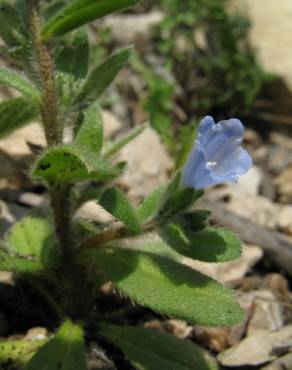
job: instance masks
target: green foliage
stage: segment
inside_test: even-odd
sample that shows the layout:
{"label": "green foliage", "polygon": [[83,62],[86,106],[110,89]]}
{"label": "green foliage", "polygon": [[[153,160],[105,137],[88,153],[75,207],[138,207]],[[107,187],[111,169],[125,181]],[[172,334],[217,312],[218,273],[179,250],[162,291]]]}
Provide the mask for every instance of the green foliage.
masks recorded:
{"label": "green foliage", "polygon": [[178,223],[170,223],[161,228],[160,229],[160,234],[163,240],[171,247],[179,253],[193,259],[209,262],[225,262],[239,258],[241,253],[241,243],[235,235],[229,231],[223,229],[219,229],[209,227],[199,231],[194,230],[190,225],[185,226]]}
{"label": "green foliage", "polygon": [[243,312],[236,300],[233,292],[212,279],[184,265],[165,257],[150,253],[111,246],[89,251],[85,254],[90,261],[94,260],[110,280],[114,282],[118,289],[138,303],[148,307],[163,314],[183,319],[195,324],[211,326],[218,326],[233,325],[241,321],[244,316]]}
{"label": "green foliage", "polygon": [[122,350],[128,359],[137,370],[167,370],[171,369],[180,370],[218,370],[218,366],[215,360],[204,350],[190,341],[178,339],[172,335],[162,332],[144,328],[138,328],[126,326],[121,327],[112,325],[103,324],[99,326],[99,334],[106,337]]}
{"label": "green foliage", "polygon": [[65,117],[71,114],[73,101],[81,84],[86,77],[88,72],[89,58],[89,43],[87,31],[84,27],[75,32],[72,38],[68,41],[66,46],[59,51],[56,58],[56,70],[57,68],[56,78],[62,101],[62,109],[63,107]]}
{"label": "green foliage", "polygon": [[149,196],[145,198],[138,208],[137,212],[140,222],[145,222],[149,221],[157,216],[160,209],[161,204],[161,200],[163,197],[167,188],[168,187],[164,184],[159,187],[152,192]]}
{"label": "green foliage", "polygon": [[100,96],[113,81],[130,57],[132,50],[131,46],[118,51],[109,57],[93,71],[89,75],[82,88],[81,93],[77,96],[75,104],[77,104],[77,106],[86,107],[91,103],[98,99]]}
{"label": "green foliage", "polygon": [[10,364],[12,360],[15,365],[23,367],[30,360],[33,355],[39,348],[45,344],[46,340],[44,339],[35,340],[21,339],[15,340],[0,340],[0,364],[5,368],[4,366]]}
{"label": "green foliage", "polygon": [[30,122],[38,116],[38,111],[36,107],[31,102],[26,99],[20,97],[18,98],[14,98],[4,101],[0,102],[0,139],[8,135],[15,130],[21,127]]}
{"label": "green foliage", "polygon": [[61,35],[73,30],[89,22],[102,17],[113,12],[122,10],[136,4],[138,0],[94,0],[96,1],[88,0],[76,0],[73,1],[63,9],[54,17],[48,21],[43,30],[43,36],[45,40],[55,36]]}
{"label": "green foliage", "polygon": [[109,188],[104,192],[99,200],[99,204],[106,210],[115,217],[120,220],[131,230],[135,233],[138,233],[142,231],[135,211],[123,193],[119,189],[115,188]]}
{"label": "green foliage", "polygon": [[22,93],[34,103],[40,103],[41,99],[40,92],[28,81],[20,77],[19,74],[15,73],[8,69],[4,68],[0,68],[0,84],[4,84],[9,86],[17,90]]}
{"label": "green foliage", "polygon": [[105,181],[115,178],[119,174],[120,170],[118,167],[111,167],[103,160],[82,151],[78,147],[62,145],[50,148],[42,154],[40,158],[36,161],[35,165],[32,169],[31,173],[33,177],[42,179],[50,184],[63,183],[69,183],[88,180]]}
{"label": "green foliage", "polygon": [[24,258],[8,254],[8,252],[0,249],[0,267],[1,271],[10,271],[19,274],[35,274],[43,271],[44,267],[40,262],[31,260]]}
{"label": "green foliage", "polygon": [[0,0],[0,25],[1,23],[0,31],[0,35],[6,44],[12,47],[16,47],[21,46],[24,42],[23,31],[21,28],[21,20],[17,11],[5,0]]}
{"label": "green foliage", "polygon": [[31,360],[25,368],[25,370],[40,370],[45,366],[46,370],[86,370],[86,364],[83,334],[83,325],[80,321],[75,323],[68,319],[67,319],[59,329],[53,338],[47,343],[33,356]]}
{"label": "green foliage", "polygon": [[9,252],[27,258],[33,258],[33,260],[48,268],[54,268],[58,263],[58,254],[57,243],[55,239],[53,227],[52,226],[47,219],[34,216],[27,216],[17,223],[10,229],[5,238],[5,241],[8,246]]}
{"label": "green foliage", "polygon": [[113,187],[108,189],[104,192],[99,200],[99,204],[111,214],[115,217],[120,220],[131,230],[135,233],[141,232],[141,228],[135,211],[125,196],[121,191]]}
{"label": "green foliage", "polygon": [[103,144],[103,124],[102,120],[101,111],[99,105],[96,103],[86,110],[83,115],[81,127],[79,129],[75,138],[75,145],[82,147],[94,153],[98,156],[101,152]]}

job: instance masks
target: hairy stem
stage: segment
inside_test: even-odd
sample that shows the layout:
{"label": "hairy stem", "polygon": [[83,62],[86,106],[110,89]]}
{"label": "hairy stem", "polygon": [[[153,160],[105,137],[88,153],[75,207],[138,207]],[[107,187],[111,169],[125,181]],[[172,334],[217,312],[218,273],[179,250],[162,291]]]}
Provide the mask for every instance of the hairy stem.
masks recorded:
{"label": "hairy stem", "polygon": [[58,119],[57,100],[57,96],[55,86],[53,62],[48,45],[42,41],[41,32],[41,21],[38,9],[38,0],[27,0],[28,7],[30,18],[30,25],[34,49],[36,54],[42,91],[42,105],[40,108],[45,131],[46,139],[49,146],[60,144],[62,141],[62,127]]}
{"label": "hairy stem", "polygon": [[[42,39],[41,34],[41,18],[39,14],[39,0],[27,0],[28,11],[30,20],[30,26],[35,54],[38,67],[42,93],[42,103],[40,109],[42,119],[44,126],[45,134],[48,146],[62,144],[63,128],[59,120],[57,95],[55,86],[54,73],[54,66],[49,47]],[[63,255],[68,255],[70,247],[69,235],[70,219],[70,187],[67,185],[58,186],[53,184],[49,189],[49,193],[51,200],[51,204],[54,216],[55,230]]]}
{"label": "hairy stem", "polygon": [[[81,251],[98,248],[101,245],[107,242],[119,239],[135,237],[138,235],[124,226],[117,226],[108,229],[102,233],[99,234],[94,236],[85,242],[81,247]],[[147,233],[152,231],[155,229],[155,225],[156,225],[155,221],[153,221],[146,223],[143,227],[143,233]]]}
{"label": "hairy stem", "polygon": [[55,226],[55,231],[58,239],[61,246],[63,256],[67,257],[71,254],[70,250],[72,245],[70,233],[71,212],[70,205],[70,185],[63,185],[59,187],[57,186],[51,186],[49,189],[49,193],[51,200],[51,205],[53,210]]}

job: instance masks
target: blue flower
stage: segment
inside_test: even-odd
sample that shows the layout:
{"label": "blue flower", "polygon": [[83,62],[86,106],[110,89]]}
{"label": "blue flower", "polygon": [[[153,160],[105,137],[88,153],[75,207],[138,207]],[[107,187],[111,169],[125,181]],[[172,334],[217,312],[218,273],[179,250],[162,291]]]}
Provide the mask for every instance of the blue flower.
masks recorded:
{"label": "blue flower", "polygon": [[204,188],[221,183],[229,183],[236,182],[240,176],[246,173],[252,165],[252,160],[250,156],[245,150],[240,147],[244,133],[244,128],[240,120],[232,118],[232,119],[221,121],[215,125],[214,119],[207,115],[201,122],[198,128],[197,136],[192,150],[183,171],[182,182],[184,186],[199,189]]}

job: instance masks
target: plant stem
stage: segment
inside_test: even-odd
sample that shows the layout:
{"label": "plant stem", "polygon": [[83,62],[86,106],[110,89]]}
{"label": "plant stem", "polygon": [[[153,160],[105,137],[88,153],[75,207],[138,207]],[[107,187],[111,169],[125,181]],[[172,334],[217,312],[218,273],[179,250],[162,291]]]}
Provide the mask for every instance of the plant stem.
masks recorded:
{"label": "plant stem", "polygon": [[[55,145],[62,144],[63,138],[63,128],[59,120],[57,95],[55,86],[54,71],[54,66],[49,47],[42,39],[41,32],[42,27],[39,12],[39,0],[27,0],[28,9],[30,21],[30,26],[35,53],[38,67],[42,93],[42,102],[40,110],[45,132],[46,140],[49,147]],[[55,184],[49,186],[49,193],[51,200],[51,204],[54,216],[55,230],[63,255],[68,255],[70,246],[69,239],[70,217],[70,204],[69,200],[70,194],[70,189],[69,185],[59,185]]]}
{"label": "plant stem", "polygon": [[[94,236],[88,240],[81,246],[80,250],[83,251],[85,250],[98,248],[100,245],[113,240],[121,239],[126,238],[137,237],[138,235],[124,226],[117,226],[106,230],[105,232],[99,234]],[[143,233],[147,233],[153,231],[156,225],[155,221],[151,221],[143,225]]]}
{"label": "plant stem", "polygon": [[50,186],[49,190],[49,194],[51,199],[51,206],[54,214],[55,232],[61,246],[63,256],[67,258],[70,254],[71,247],[70,226],[71,219],[70,198],[70,186],[65,184],[59,187],[57,186]]}
{"label": "plant stem", "polygon": [[62,141],[62,128],[60,122],[58,121],[57,96],[55,86],[53,64],[49,48],[47,44],[42,41],[41,32],[41,20],[39,14],[39,4],[38,0],[27,0],[28,7],[30,18],[30,25],[32,36],[33,44],[39,69],[40,79],[42,91],[42,99],[41,114],[44,125],[46,139],[49,146],[60,144]]}

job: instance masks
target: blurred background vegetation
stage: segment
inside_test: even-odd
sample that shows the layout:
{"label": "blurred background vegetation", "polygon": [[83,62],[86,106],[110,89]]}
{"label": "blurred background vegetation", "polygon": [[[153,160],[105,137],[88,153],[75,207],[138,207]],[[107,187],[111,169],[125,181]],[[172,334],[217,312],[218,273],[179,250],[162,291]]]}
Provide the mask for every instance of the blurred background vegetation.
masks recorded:
{"label": "blurred background vegetation", "polygon": [[[213,115],[218,119],[235,116],[241,118],[250,113],[259,94],[275,77],[265,72],[257,62],[255,51],[250,46],[248,41],[249,21],[245,16],[227,10],[228,0],[165,0],[151,1],[147,0],[135,11],[138,17],[139,12],[161,12],[162,16],[161,21],[144,37],[136,43],[136,52],[131,61],[129,76],[119,87],[120,93],[114,94],[111,90],[103,103],[112,108],[117,103],[116,99],[127,99],[131,102],[130,109],[137,110],[136,104],[157,131],[161,136],[168,149],[175,156],[178,166],[182,163],[193,142],[194,134],[194,126],[204,115]],[[111,27],[98,27],[97,34],[98,44],[94,58],[101,58],[118,46],[119,42],[113,37]]]}

